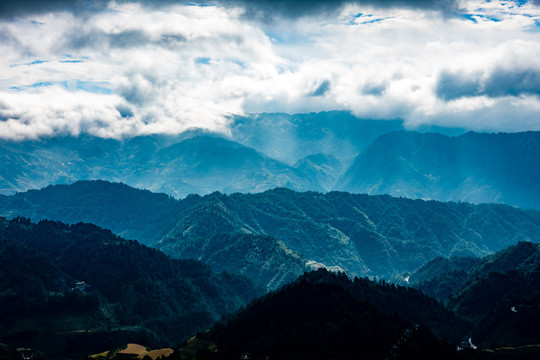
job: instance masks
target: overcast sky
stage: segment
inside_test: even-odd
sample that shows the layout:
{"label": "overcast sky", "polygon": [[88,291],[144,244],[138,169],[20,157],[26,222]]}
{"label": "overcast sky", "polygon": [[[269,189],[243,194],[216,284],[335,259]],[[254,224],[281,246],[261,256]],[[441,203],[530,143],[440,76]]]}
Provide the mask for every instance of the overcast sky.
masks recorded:
{"label": "overcast sky", "polygon": [[156,133],[176,133],[191,127],[198,127],[226,132],[229,117],[234,114],[269,112],[299,113],[332,110],[349,110],[362,119],[403,119],[411,126],[426,123],[485,131],[509,131],[540,130],[540,3],[535,1],[423,1],[375,0],[353,1],[201,1],[11,0],[0,3],[0,137],[17,139],[85,132],[104,137],[117,137]]}

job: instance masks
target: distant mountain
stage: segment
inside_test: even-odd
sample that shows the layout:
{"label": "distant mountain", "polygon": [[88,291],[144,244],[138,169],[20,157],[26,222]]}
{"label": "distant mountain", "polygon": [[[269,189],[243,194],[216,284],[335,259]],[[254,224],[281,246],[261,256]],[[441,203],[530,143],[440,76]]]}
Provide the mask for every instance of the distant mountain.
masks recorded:
{"label": "distant mountain", "polygon": [[0,342],[19,347],[31,347],[53,356],[57,354],[79,356],[105,348],[117,347],[127,342],[142,341],[148,344],[174,344],[194,332],[204,330],[222,315],[236,311],[262,292],[249,279],[225,273],[215,274],[208,266],[194,260],[174,260],[157,250],[145,247],[136,242],[124,240],[92,224],[65,225],[61,223],[46,221],[35,224],[21,217],[10,221],[0,218]]}
{"label": "distant mountain", "polygon": [[294,189],[320,189],[316,183],[309,180],[298,170],[275,160],[271,159],[252,149],[231,141],[218,137],[201,136],[188,139],[160,150],[153,156],[147,167],[150,172],[146,180],[153,183],[149,187],[145,181],[140,181],[137,187],[147,188],[154,191],[166,192],[175,196],[182,196],[190,193],[207,194],[217,190],[227,193],[240,192],[258,192],[277,187],[284,186]]}
{"label": "distant mountain", "polygon": [[326,191],[332,190],[341,173],[343,172],[344,166],[340,161],[331,155],[327,155],[320,153],[309,155],[297,162],[294,166],[306,176],[322,187]]}
{"label": "distant mountain", "polygon": [[[291,164],[313,154],[320,154],[331,155],[348,167],[355,156],[361,152],[380,136],[394,131],[405,130],[405,126],[403,120],[380,120],[360,119],[356,117],[349,111],[329,111],[325,112],[300,114],[271,113],[253,114],[246,116],[235,116],[229,125],[230,131],[230,138],[234,141],[255,149],[260,152],[272,158]],[[447,128],[430,125],[420,125],[414,129],[420,132],[436,132],[448,135],[462,135],[466,130],[458,128]]]}
{"label": "distant mountain", "polygon": [[[504,203],[525,208],[540,209],[540,174],[537,170],[540,159],[540,132],[488,134],[469,133],[463,134],[463,130],[432,127],[418,127],[416,132],[406,131],[401,120],[386,121],[358,119],[348,112],[335,111],[306,114],[260,114],[231,117],[228,133],[219,134],[196,129],[172,136],[159,135],[143,136],[119,140],[98,138],[85,134],[75,137],[61,137],[22,141],[0,140],[0,194],[8,195],[53,184],[68,184],[76,181],[97,179],[125,183],[132,186],[181,198],[191,194],[205,195],[217,191],[229,194],[236,192],[249,193],[260,192],[277,187],[284,187],[297,191],[345,191],[357,193],[379,194],[446,201],[487,202]],[[436,130],[441,133],[423,133]]]}
{"label": "distant mountain", "polygon": [[[202,349],[195,358],[228,359],[241,358],[242,354],[254,359],[264,358],[281,359],[383,359],[387,358],[406,359],[451,359],[456,357],[455,346],[440,342],[426,327],[415,325],[403,319],[402,313],[419,311],[429,303],[429,312],[440,321],[445,317],[453,319],[452,315],[435,302],[418,292],[409,294],[405,288],[392,288],[367,281],[352,281],[341,275],[334,275],[325,271],[320,271],[305,275],[293,283],[254,302],[227,322],[219,323],[208,333],[198,335],[199,341],[205,341],[209,344],[216,344],[217,352]],[[396,299],[385,297],[384,292],[399,294]],[[394,305],[404,310],[399,312],[388,309]],[[366,298],[363,291],[368,291],[373,297]],[[384,300],[378,304],[375,299]],[[401,301],[394,303],[398,297]]]}
{"label": "distant mountain", "polygon": [[540,161],[540,132],[482,134],[470,132],[456,137],[450,137],[434,133],[425,134],[399,131],[381,136],[359,155],[343,177],[338,182],[335,188],[346,191],[373,194],[387,194],[412,198],[421,198],[479,203],[485,202],[504,203],[525,208],[540,208],[540,172],[538,168]]}
{"label": "distant mountain", "polygon": [[236,116],[230,124],[231,138],[235,141],[255,149],[268,156],[290,164],[294,163],[310,155],[322,153],[334,157],[347,166],[354,158],[358,154],[379,136],[397,130],[404,130],[403,121],[399,120],[386,121],[359,119],[346,111],[331,111],[318,113],[298,114],[270,113],[256,114],[244,117]]}
{"label": "distant mountain", "polygon": [[173,257],[198,259],[210,263],[215,269],[244,274],[272,290],[309,269],[326,266],[344,270],[351,275],[389,278],[413,271],[438,256],[484,256],[521,241],[540,241],[540,212],[526,211],[503,205],[479,205],[403,199],[381,196],[358,195],[339,192],[324,194],[310,192],[300,193],[284,189],[277,189],[255,194],[240,194],[226,195],[215,193],[202,197],[194,195],[178,200],[144,191],[133,189],[121,184],[94,181],[81,182],[68,186],[57,186],[7,197],[0,197],[0,214],[7,216],[28,216],[35,220],[46,218],[74,223],[80,220],[91,222],[160,249]]}
{"label": "distant mountain", "polygon": [[217,190],[228,193],[237,192],[256,192],[282,186],[300,190],[322,190],[318,183],[303,174],[301,170],[272,159],[254,150],[214,134],[192,132],[176,137],[154,136],[138,137],[121,141],[110,139],[103,139],[85,135],[75,138],[68,137],[25,142],[0,141],[0,193],[11,194],[15,192],[41,188],[50,184],[63,184],[81,180],[101,179],[112,181],[120,181],[135,187],[147,189],[157,192],[165,192],[176,197],[182,197],[191,193],[206,194]]}

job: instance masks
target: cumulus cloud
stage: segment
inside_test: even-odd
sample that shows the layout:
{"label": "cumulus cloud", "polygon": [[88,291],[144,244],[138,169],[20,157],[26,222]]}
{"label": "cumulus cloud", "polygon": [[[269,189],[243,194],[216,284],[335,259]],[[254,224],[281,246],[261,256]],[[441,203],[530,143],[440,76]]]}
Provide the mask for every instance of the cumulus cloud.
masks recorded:
{"label": "cumulus cloud", "polygon": [[[0,22],[0,137],[21,138],[85,132],[107,137],[117,137],[156,133],[177,133],[193,127],[225,132],[231,115],[249,112],[306,112],[339,109],[349,110],[359,117],[378,119],[402,118],[412,126],[423,123],[458,126],[471,122],[470,128],[492,130],[540,130],[540,124],[530,119],[540,105],[540,69],[535,61],[540,57],[539,9],[534,4],[476,0],[450,1],[298,1],[235,1],[229,2],[207,1],[204,6],[182,1],[81,1],[53,1],[26,2],[27,8],[0,0],[0,8],[9,12]],[[261,19],[269,14],[273,20]]]}
{"label": "cumulus cloud", "polygon": [[[350,4],[356,4],[380,7],[423,8],[446,10],[457,8],[457,0],[297,0],[293,1],[287,0],[197,0],[193,1],[177,0],[116,0],[117,3],[138,3],[151,8],[160,8],[168,6],[189,3],[187,4],[234,6],[244,8],[247,15],[252,16],[268,15],[273,16],[297,17],[323,13],[327,14],[337,12],[344,6]],[[7,16],[19,15],[25,13],[40,13],[49,11],[62,10],[81,12],[91,12],[107,6],[112,0],[20,0],[16,1],[6,0],[0,0],[0,14]]]}
{"label": "cumulus cloud", "polygon": [[540,95],[540,69],[529,68],[525,69],[510,69],[496,68],[491,73],[485,74],[481,73],[465,74],[465,72],[457,73],[442,72],[438,81],[436,89],[437,96],[445,100],[454,100],[463,97],[482,96],[495,97],[533,95]]}

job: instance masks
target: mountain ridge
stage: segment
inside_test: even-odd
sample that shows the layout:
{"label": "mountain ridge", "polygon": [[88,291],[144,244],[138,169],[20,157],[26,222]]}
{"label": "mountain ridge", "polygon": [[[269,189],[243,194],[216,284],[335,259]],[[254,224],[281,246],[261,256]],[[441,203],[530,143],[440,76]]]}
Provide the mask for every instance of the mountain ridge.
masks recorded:
{"label": "mountain ridge", "polygon": [[[504,205],[474,204],[416,200],[379,195],[373,196],[340,192],[321,193],[311,192],[303,193],[281,188],[260,193],[227,195],[216,192],[206,196],[192,195],[180,200],[131,188],[124,185],[98,181],[89,181],[67,186],[57,186],[0,198],[0,214],[11,216],[29,216],[36,220],[48,218],[70,222],[89,221],[140,241],[144,244],[158,248],[175,257],[212,260],[218,268],[233,272],[253,269],[242,273],[257,281],[270,281],[272,271],[283,275],[283,281],[274,284],[271,289],[304,272],[302,265],[308,267],[336,267],[358,276],[402,277],[438,256],[484,256],[520,241],[540,241],[540,213],[533,210],[521,210]],[[239,262],[224,269],[232,253],[239,255]],[[214,245],[227,239],[229,246],[225,252]],[[96,192],[96,201],[87,198],[87,194]],[[280,261],[288,265],[280,268]]]}

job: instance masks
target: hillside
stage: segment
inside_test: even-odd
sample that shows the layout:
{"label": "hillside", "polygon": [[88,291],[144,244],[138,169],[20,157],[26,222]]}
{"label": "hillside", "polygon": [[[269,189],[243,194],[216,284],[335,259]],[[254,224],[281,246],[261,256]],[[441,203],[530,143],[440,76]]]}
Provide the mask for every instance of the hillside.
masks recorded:
{"label": "hillside", "polygon": [[[540,212],[522,210],[502,205],[474,205],[463,203],[446,203],[379,196],[358,195],[339,192],[324,194],[311,192],[301,193],[283,189],[277,189],[255,194],[240,194],[226,195],[215,193],[202,197],[195,195],[178,200],[129,188],[124,185],[101,182],[82,182],[67,186],[58,186],[0,198],[0,214],[28,216],[35,220],[46,218],[67,222],[88,221],[138,240],[143,243],[160,249],[173,257],[203,259],[212,263],[217,269],[243,274],[273,289],[304,272],[303,265],[331,266],[345,270],[351,275],[366,275],[390,278],[413,271],[438,256],[485,256],[521,241],[540,241]],[[224,240],[229,245],[225,248],[216,245]],[[97,203],[86,195],[96,193]]]}
{"label": "hillside", "polygon": [[463,258],[459,257],[445,258],[439,257],[430,261],[412,273],[409,278],[409,285],[419,289],[425,293],[445,301],[449,299],[451,295],[455,295],[464,290],[462,287],[474,280],[497,274],[505,274],[511,272],[532,274],[540,262],[540,249],[539,245],[531,242],[520,242],[516,244],[483,258]]}
{"label": "hillside", "polygon": [[146,244],[159,240],[175,222],[174,215],[182,210],[181,203],[167,195],[136,189],[120,183],[111,183],[103,181],[81,181],[70,185],[62,185],[48,186],[40,190],[33,190],[8,197],[0,196],[0,202],[3,208],[2,215],[11,218],[19,216],[30,218],[35,221],[47,219],[60,221],[70,224],[81,222],[91,223],[109,229],[118,235],[128,239],[136,239],[140,242]]}
{"label": "hillside", "polygon": [[435,133],[420,134],[422,133],[398,131],[381,136],[356,158],[354,162],[335,187],[346,191],[373,194],[387,194],[412,198],[423,198],[447,201],[463,201],[475,203],[504,203],[525,208],[540,208],[540,175],[537,170],[540,159],[540,132],[485,134],[471,132],[455,137],[450,137]]}
{"label": "hillside", "polygon": [[225,273],[215,274],[208,266],[194,260],[174,260],[159,251],[115,236],[111,232],[89,224],[66,225],[61,223],[46,221],[35,224],[21,217],[10,221],[1,219],[0,246],[0,315],[3,320],[0,329],[0,342],[19,347],[31,347],[49,354],[87,354],[105,348],[117,347],[128,342],[141,341],[149,345],[174,344],[194,332],[206,329],[222,315],[234,312],[262,292],[245,278]]}
{"label": "hillside", "polygon": [[538,238],[540,222],[540,214],[533,211],[528,212],[501,205],[475,205],[455,203],[444,203],[392,198],[388,196],[369,196],[334,192],[326,194],[312,193],[299,193],[284,189],[277,189],[258,194],[235,194],[228,196],[216,193],[197,199],[190,198],[192,205],[157,246],[173,256],[198,258],[202,254],[196,252],[206,247],[212,237],[218,232],[258,234],[266,234],[276,237],[289,249],[305,258],[330,266],[338,266],[352,275],[366,275],[386,277],[414,270],[435,257],[456,255],[482,256],[501,249],[518,241]]}
{"label": "hillside", "polygon": [[438,258],[430,262],[411,275],[410,284],[428,294],[432,294],[447,302],[449,308],[462,317],[469,319],[475,323],[472,334],[477,344],[487,347],[508,346],[521,346],[540,342],[540,333],[536,325],[540,319],[540,310],[537,305],[540,298],[540,244],[522,242],[479,260],[454,258],[447,260]]}
{"label": "hillside", "polygon": [[[198,338],[215,343],[218,352],[206,351],[206,356],[217,359],[240,358],[241,354],[248,354],[252,358],[299,359],[379,359],[387,358],[446,359],[455,358],[455,346],[443,344],[424,326],[417,326],[403,319],[400,313],[388,309],[387,304],[395,301],[387,299],[386,303],[378,305],[374,300],[385,297],[378,290],[406,294],[404,289],[389,289],[385,286],[369,282],[353,282],[342,275],[334,275],[323,270],[305,275],[293,283],[256,301],[232,318],[215,326],[209,333],[199,334]],[[416,301],[409,297],[404,308],[417,306],[421,307],[422,302]],[[374,297],[369,299],[364,296],[363,291],[369,287]],[[423,297],[419,292],[415,300],[419,300]],[[200,351],[198,358],[202,358],[204,351]]]}

